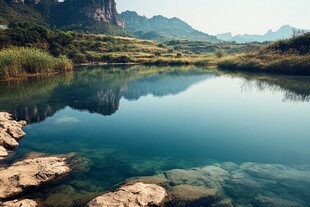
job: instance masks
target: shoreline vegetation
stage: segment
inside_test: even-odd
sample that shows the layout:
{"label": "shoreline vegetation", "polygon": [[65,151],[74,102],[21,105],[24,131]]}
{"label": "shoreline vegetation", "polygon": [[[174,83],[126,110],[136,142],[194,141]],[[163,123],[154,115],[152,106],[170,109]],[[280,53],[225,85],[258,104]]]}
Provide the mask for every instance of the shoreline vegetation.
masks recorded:
{"label": "shoreline vegetation", "polygon": [[252,43],[241,44],[229,42],[219,42],[215,43],[199,41],[175,40],[169,40],[162,42],[143,40],[127,37],[111,36],[99,34],[89,34],[70,31],[65,31],[53,30],[43,26],[19,23],[9,25],[8,29],[0,30],[0,79],[11,79],[40,74],[46,74],[67,72],[72,70],[74,65],[78,66],[82,65],[140,65],[163,66],[174,66],[191,65],[208,67],[207,66],[217,67],[220,70],[235,71],[258,72],[292,75],[310,75],[310,33],[298,34],[290,39],[278,41],[270,44]]}
{"label": "shoreline vegetation", "polygon": [[297,34],[293,37],[289,39],[277,41],[258,51],[251,53],[242,54],[234,57],[229,57],[218,63],[219,69],[234,71],[259,72],[280,74],[289,75],[310,75],[310,32],[307,33]]}
{"label": "shoreline vegetation", "polygon": [[22,47],[18,48],[16,47],[5,49],[0,51],[0,79],[5,79],[16,78],[22,76],[28,76],[36,74],[40,74],[59,73],[69,71],[73,69],[73,65],[71,61],[67,57],[63,56],[58,57],[54,57],[47,53],[39,49],[33,48],[28,48]]}

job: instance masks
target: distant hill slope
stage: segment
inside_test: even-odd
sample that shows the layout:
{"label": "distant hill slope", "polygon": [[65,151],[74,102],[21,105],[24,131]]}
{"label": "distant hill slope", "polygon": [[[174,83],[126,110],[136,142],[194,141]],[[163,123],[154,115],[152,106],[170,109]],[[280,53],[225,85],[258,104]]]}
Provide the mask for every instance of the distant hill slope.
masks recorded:
{"label": "distant hill slope", "polygon": [[88,32],[122,35],[129,34],[123,29],[124,23],[117,12],[115,0],[65,0],[63,3],[56,0],[0,0],[0,24],[6,24],[19,22],[43,24],[62,29],[87,31]]}
{"label": "distant hill slope", "polygon": [[230,33],[225,33],[216,35],[217,38],[221,40],[228,41],[234,41],[238,43],[258,42],[273,41],[290,38],[291,37],[293,36],[293,30],[299,30],[289,25],[283,25],[279,30],[275,31],[269,30],[266,34],[262,35],[251,35],[247,34],[241,35],[236,35],[234,36]]}
{"label": "distant hill slope", "polygon": [[134,34],[138,38],[155,40],[172,39],[194,40],[201,41],[217,41],[217,38],[196,30],[189,25],[185,22],[177,18],[172,18],[170,19],[159,15],[153,17],[149,19],[147,17],[138,15],[135,11],[127,11],[120,14],[122,19],[124,20],[125,25],[125,29]]}
{"label": "distant hill slope", "polygon": [[22,21],[24,22],[26,21],[34,23],[44,23],[45,21],[39,11],[34,8],[34,6],[27,5],[23,2],[10,1],[4,0],[0,0],[0,24],[4,24],[13,23],[18,21]]}

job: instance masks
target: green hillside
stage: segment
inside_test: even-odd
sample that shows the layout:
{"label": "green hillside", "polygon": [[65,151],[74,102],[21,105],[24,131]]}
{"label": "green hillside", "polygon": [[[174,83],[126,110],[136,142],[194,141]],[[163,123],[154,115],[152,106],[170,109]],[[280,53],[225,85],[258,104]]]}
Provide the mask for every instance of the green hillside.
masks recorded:
{"label": "green hillside", "polygon": [[126,29],[137,37],[144,39],[159,40],[176,39],[196,41],[213,41],[211,42],[217,41],[217,38],[196,30],[189,25],[185,22],[177,18],[173,18],[169,19],[165,17],[159,15],[153,17],[149,19],[146,17],[138,15],[137,12],[127,11],[122,13],[121,12],[121,16],[124,21],[125,25],[125,29]]}
{"label": "green hillside", "polygon": [[[0,24],[21,23],[41,24],[42,25],[63,30],[73,30],[83,32],[98,33],[102,33],[110,35],[116,35],[127,36],[131,35],[127,31],[123,29],[123,23],[116,10],[115,3],[113,0],[96,0],[91,1],[85,0],[67,0],[63,2],[59,2],[55,0],[28,0],[24,2],[24,0],[13,1],[11,0],[0,0]],[[93,14],[98,10],[99,7],[102,11],[101,16],[105,18],[100,19],[96,19]],[[106,2],[109,1],[112,7],[106,8],[101,4]]]}

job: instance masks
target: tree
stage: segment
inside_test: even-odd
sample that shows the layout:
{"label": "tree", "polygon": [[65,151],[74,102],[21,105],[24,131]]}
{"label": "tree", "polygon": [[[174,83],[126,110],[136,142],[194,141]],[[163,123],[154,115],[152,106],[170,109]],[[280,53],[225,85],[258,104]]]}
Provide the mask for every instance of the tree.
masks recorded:
{"label": "tree", "polygon": [[215,51],[215,55],[219,58],[221,58],[225,55],[225,51],[221,49],[219,49]]}

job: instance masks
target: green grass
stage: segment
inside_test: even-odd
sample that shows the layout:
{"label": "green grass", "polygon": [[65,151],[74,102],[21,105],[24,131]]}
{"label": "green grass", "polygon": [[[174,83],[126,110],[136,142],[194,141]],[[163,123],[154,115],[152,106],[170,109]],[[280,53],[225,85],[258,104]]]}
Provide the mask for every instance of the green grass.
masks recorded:
{"label": "green grass", "polygon": [[48,52],[54,56],[65,55],[75,63],[80,64],[111,63],[130,63],[168,65],[176,65],[189,64],[206,65],[210,58],[219,59],[213,54],[221,52],[221,56],[229,55],[233,53],[245,52],[257,50],[263,45],[255,44],[217,43],[190,41],[182,41],[178,40],[163,42],[159,42],[126,37],[112,36],[100,34],[90,34],[74,32],[68,32],[53,30],[43,26],[24,24],[10,24],[8,29],[0,32],[0,48],[5,48],[13,46],[30,47],[38,48]]}
{"label": "green grass", "polygon": [[4,49],[0,51],[0,79],[5,79],[30,74],[64,72],[72,69],[72,65],[71,61],[64,56],[59,56],[61,57],[56,58],[43,51],[39,49],[22,47],[20,48],[15,47],[13,48]]}
{"label": "green grass", "polygon": [[287,55],[267,54],[263,55],[259,54],[247,54],[243,55],[235,56],[225,58],[217,64],[220,70],[221,69],[236,71],[263,72],[270,73],[282,74],[299,75],[310,75],[310,55],[292,55],[294,54]]}
{"label": "green grass", "polygon": [[224,58],[225,59],[217,64],[220,69],[233,70],[261,72],[282,74],[299,75],[310,75],[310,33],[307,33],[296,36],[289,39],[277,41],[258,51],[253,53],[248,53],[241,55],[236,55]]}

